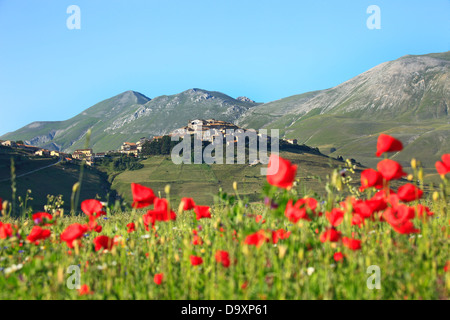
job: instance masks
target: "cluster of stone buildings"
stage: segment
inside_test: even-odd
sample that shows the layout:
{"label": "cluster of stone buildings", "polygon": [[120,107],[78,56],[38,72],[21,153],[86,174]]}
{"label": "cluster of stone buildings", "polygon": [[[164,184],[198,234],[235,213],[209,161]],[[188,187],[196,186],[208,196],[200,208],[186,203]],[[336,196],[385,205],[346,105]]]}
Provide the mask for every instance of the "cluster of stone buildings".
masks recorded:
{"label": "cluster of stone buildings", "polygon": [[[49,150],[35,146],[22,144],[15,141],[9,140],[5,141],[0,141],[0,145],[11,148],[18,149],[22,150],[31,155],[42,157],[58,157],[63,159],[69,162],[73,161],[74,159],[79,160],[86,160],[87,165],[93,165],[94,161],[94,158],[101,157],[102,153],[94,154],[92,149],[81,149],[77,150],[72,154],[66,153],[59,151],[53,150]],[[103,156],[105,155],[103,152]]]}
{"label": "cluster of stone buildings", "polygon": [[[71,154],[65,153],[58,151],[52,151],[29,145],[21,144],[11,140],[3,141],[0,140],[0,145],[15,148],[22,149],[37,156],[52,157],[58,157],[63,158],[67,161],[78,160],[85,160],[88,165],[93,165],[96,159],[104,158],[106,155],[120,153],[129,155],[138,156],[142,151],[143,145],[150,140],[144,137],[135,143],[129,142],[124,142],[119,150],[112,150],[105,153],[94,153],[92,149],[77,149]],[[211,142],[217,137],[222,136],[228,143],[238,143],[239,137],[233,133],[237,130],[246,130],[226,121],[211,119],[204,120],[202,119],[195,119],[189,121],[187,126],[175,130],[168,135],[184,137],[186,135],[199,134],[202,141]],[[283,140],[293,145],[297,145],[297,139]],[[156,136],[150,141],[162,139],[163,136]],[[266,136],[269,142],[271,136]],[[227,136],[232,134],[232,138]]]}
{"label": "cluster of stone buildings", "polygon": [[28,153],[36,156],[51,157],[60,157],[71,158],[71,155],[69,154],[58,151],[52,151],[38,147],[30,145],[27,145],[10,140],[5,140],[7,141],[0,141],[0,145],[13,148],[22,150]]}
{"label": "cluster of stone buildings", "polygon": [[[219,136],[226,137],[232,129],[232,132],[241,128],[231,123],[225,121],[212,119],[202,120],[204,119],[197,119],[189,121],[187,126],[174,130],[169,136],[178,136],[183,137],[186,135],[191,135],[195,133],[199,135],[202,141],[213,142],[214,138]],[[233,138],[232,141],[237,140]]]}
{"label": "cluster of stone buildings", "polygon": [[53,150],[49,150],[35,146],[22,144],[15,141],[9,140],[4,141],[0,140],[0,145],[11,148],[23,150],[31,155],[43,157],[59,157],[64,159],[69,162],[76,160],[85,160],[87,165],[92,166],[96,159],[104,158],[107,154],[120,153],[137,156],[142,150],[142,145],[149,139],[145,138],[141,138],[137,143],[132,143],[126,142],[122,145],[120,150],[113,150],[106,153],[94,153],[92,148],[86,149],[77,149],[71,154]]}
{"label": "cluster of stone buildings", "polygon": [[[237,143],[239,139],[239,135],[234,134],[238,130],[247,131],[247,130],[225,121],[212,119],[202,120],[204,119],[197,119],[193,120],[190,120],[187,126],[174,130],[169,136],[178,136],[182,137],[186,135],[191,135],[195,133],[199,135],[202,141],[211,142],[217,137],[221,136],[227,144],[232,143]],[[295,145],[297,145],[297,139],[289,139],[284,141],[288,143]],[[267,141],[270,142],[271,137],[266,135]],[[263,136],[263,133],[257,133],[258,136]],[[231,137],[227,136],[231,135]]]}
{"label": "cluster of stone buildings", "polygon": [[[141,139],[135,143],[128,142],[124,142],[118,152],[124,154],[138,156],[138,154],[142,152],[142,149],[143,145],[150,140],[144,137],[143,138],[139,138]],[[111,154],[114,151],[110,151]]]}

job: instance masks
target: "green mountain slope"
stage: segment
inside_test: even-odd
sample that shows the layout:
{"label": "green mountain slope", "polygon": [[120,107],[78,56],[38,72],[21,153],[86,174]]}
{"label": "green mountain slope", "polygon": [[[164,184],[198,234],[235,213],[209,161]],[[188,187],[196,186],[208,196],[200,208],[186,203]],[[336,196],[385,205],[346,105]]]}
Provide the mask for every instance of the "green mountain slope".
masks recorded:
{"label": "green mountain slope", "polygon": [[258,104],[244,99],[237,100],[219,92],[215,92],[198,89],[191,89],[175,95],[158,97],[151,100],[138,92],[128,91],[101,102],[95,105],[69,120],[56,122],[34,122],[14,132],[8,133],[0,138],[5,139],[24,140],[34,145],[57,150],[71,151],[84,146],[86,132],[91,128],[91,146],[97,152],[115,150],[125,141],[135,141],[144,136],[148,137],[166,134],[177,128],[185,126],[190,119],[199,118],[213,118],[233,122],[248,109]]}
{"label": "green mountain slope", "polygon": [[406,146],[405,151],[393,157],[408,166],[411,155],[417,156],[430,169],[443,152],[449,152],[450,124],[450,52],[417,56],[405,56],[399,59],[381,64],[333,88],[294,96],[261,105],[251,109],[239,119],[238,124],[248,128],[278,128],[285,137],[297,139],[301,143],[320,148],[323,153],[357,159],[367,165],[374,166],[377,160],[372,156],[377,136],[382,132],[392,134],[402,139]]}

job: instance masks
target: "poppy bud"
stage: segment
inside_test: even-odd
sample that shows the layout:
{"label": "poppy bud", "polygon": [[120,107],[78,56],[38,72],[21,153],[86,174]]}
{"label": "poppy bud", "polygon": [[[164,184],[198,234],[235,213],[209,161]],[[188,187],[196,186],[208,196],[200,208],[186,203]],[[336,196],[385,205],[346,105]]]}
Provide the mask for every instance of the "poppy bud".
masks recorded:
{"label": "poppy bud", "polygon": [[418,173],[418,179],[421,181],[423,181],[423,169],[421,168]]}
{"label": "poppy bud", "polygon": [[8,208],[8,204],[9,204],[7,200],[5,200],[4,202],[3,200],[2,207],[2,211],[5,212],[6,212]]}
{"label": "poppy bud", "polygon": [[437,201],[439,198],[439,194],[436,190],[433,194],[433,196],[432,196],[434,201]]}
{"label": "poppy bud", "polygon": [[81,183],[77,182],[73,185],[72,190],[73,194],[74,193],[78,191],[80,184]]}
{"label": "poppy bud", "polygon": [[411,161],[411,165],[412,169],[416,169],[417,167],[417,162],[415,158],[414,157]]}

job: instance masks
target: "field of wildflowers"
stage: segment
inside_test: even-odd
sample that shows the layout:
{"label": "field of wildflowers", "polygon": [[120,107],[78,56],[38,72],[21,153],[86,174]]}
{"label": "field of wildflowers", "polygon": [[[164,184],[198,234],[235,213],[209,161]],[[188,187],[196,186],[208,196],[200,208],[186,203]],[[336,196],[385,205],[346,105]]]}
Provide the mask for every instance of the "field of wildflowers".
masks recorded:
{"label": "field of wildflowers", "polygon": [[[323,196],[302,193],[296,178],[297,167],[285,159],[272,154],[268,168],[278,161],[279,171],[267,176],[267,184],[262,190],[260,203],[249,203],[239,195],[239,185],[234,183],[234,194],[219,193],[214,207],[203,206],[191,198],[183,198],[180,203],[171,203],[169,185],[164,198],[156,196],[150,188],[132,183],[133,207],[124,212],[94,199],[84,200],[81,204],[82,215],[61,214],[57,207],[47,206],[47,212],[36,212],[17,218],[10,217],[11,207],[9,201],[3,201],[0,229],[0,299],[448,299],[450,288],[449,229],[449,192],[450,154],[443,155],[436,168],[442,179],[440,185],[433,188],[428,195],[423,192],[422,168],[417,160],[411,160],[414,172],[406,173],[400,164],[387,158],[388,152],[400,152],[403,148],[401,141],[387,135],[379,135],[376,156],[384,156],[375,169],[362,171],[360,187],[354,187],[349,182],[353,171],[350,162],[346,169],[330,172]],[[402,186],[393,191],[389,186],[392,180],[401,180]]]}

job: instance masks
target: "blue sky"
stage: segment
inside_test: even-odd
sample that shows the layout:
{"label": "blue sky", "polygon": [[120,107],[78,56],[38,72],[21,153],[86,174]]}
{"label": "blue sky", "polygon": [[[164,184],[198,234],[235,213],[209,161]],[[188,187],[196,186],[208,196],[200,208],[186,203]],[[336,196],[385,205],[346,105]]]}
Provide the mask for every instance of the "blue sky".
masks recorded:
{"label": "blue sky", "polygon": [[[65,120],[98,102],[127,90],[138,91],[152,98],[164,94],[175,94],[193,87],[223,92],[233,97],[245,95],[259,102],[266,102],[309,91],[333,87],[383,62],[408,54],[423,54],[450,50],[450,0],[421,1],[379,0],[332,1],[234,0],[161,0],[157,1],[117,0],[51,0],[0,0],[0,135],[17,129],[33,121],[52,120]],[[78,5],[81,10],[81,30],[69,30],[66,26],[68,5]],[[381,30],[369,30],[365,23],[370,15],[365,12],[369,5],[378,5],[381,10]]]}

